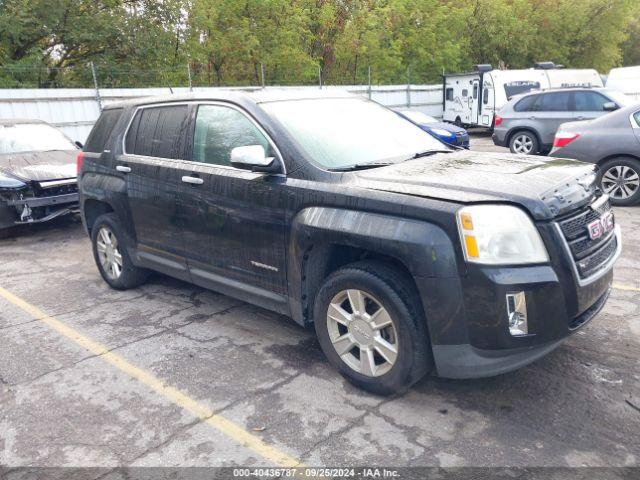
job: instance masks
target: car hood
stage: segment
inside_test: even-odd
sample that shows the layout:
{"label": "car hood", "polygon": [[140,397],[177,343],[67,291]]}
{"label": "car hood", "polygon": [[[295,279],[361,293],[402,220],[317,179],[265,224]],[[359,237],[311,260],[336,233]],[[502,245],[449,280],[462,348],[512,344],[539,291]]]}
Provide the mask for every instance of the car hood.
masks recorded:
{"label": "car hood", "polygon": [[355,182],[359,187],[423,197],[435,198],[463,203],[482,202],[507,202],[523,205],[535,219],[549,219],[587,203],[595,192],[595,165],[569,160],[461,150],[453,153],[444,153],[356,173]]}
{"label": "car hood", "polygon": [[8,154],[0,155],[0,172],[18,179],[25,182],[36,181],[38,182],[43,181],[74,178],[77,176],[76,167],[76,162],[77,150],[64,151],[28,152],[13,154]]}
{"label": "car hood", "polygon": [[421,124],[425,127],[431,129],[442,129],[452,133],[459,134],[467,133],[465,129],[449,123],[443,122],[435,122],[433,123]]}

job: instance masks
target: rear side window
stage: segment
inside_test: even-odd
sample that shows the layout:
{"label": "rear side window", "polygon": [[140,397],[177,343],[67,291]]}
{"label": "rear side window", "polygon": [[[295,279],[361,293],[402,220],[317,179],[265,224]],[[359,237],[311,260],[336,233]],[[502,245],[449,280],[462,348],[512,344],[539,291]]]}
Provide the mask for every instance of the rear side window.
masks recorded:
{"label": "rear side window", "polygon": [[516,103],[513,109],[518,112],[523,112],[534,111],[535,107],[536,101],[539,97],[538,95],[530,95],[525,97]]}
{"label": "rear side window", "polygon": [[604,105],[612,101],[597,92],[575,92],[574,95],[576,111],[583,111],[600,112],[604,110]]}
{"label": "rear side window", "polygon": [[634,114],[634,118],[638,127],[640,127],[640,111]]}
{"label": "rear side window", "polygon": [[86,152],[90,152],[101,153],[106,148],[106,144],[114,128],[122,113],[122,109],[118,108],[119,109],[108,109],[103,111],[90,133],[83,149]]}
{"label": "rear side window", "polygon": [[187,125],[188,105],[173,105],[172,106],[152,107],[140,109],[134,118],[127,134],[125,144],[127,153],[138,155],[172,159],[180,159],[183,154]]}
{"label": "rear side window", "polygon": [[487,105],[489,102],[489,88],[484,88],[483,93],[483,104]]}
{"label": "rear side window", "polygon": [[555,92],[553,93],[547,93],[542,95],[540,100],[536,104],[535,111],[552,112],[565,112],[570,111],[570,104],[571,92]]}
{"label": "rear side window", "polygon": [[200,105],[198,109],[196,120],[193,147],[193,161],[212,164],[230,166],[230,158],[231,150],[236,147],[254,145],[262,145],[267,155],[271,156],[269,142],[259,129],[242,113],[232,108],[218,105]]}
{"label": "rear side window", "polygon": [[454,89],[452,88],[447,88],[446,91],[446,97],[445,97],[447,101],[453,101],[454,99]]}

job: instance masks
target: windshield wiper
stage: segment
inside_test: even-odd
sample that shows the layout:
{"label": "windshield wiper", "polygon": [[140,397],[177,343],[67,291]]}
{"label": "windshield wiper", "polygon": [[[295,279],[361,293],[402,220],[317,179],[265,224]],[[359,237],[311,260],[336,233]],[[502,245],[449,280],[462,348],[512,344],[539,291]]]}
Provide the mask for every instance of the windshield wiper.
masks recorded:
{"label": "windshield wiper", "polygon": [[428,150],[416,153],[416,154],[409,158],[412,159],[416,159],[425,157],[433,155],[440,153],[450,153],[454,150],[435,149],[433,150]]}
{"label": "windshield wiper", "polygon": [[388,166],[393,164],[393,162],[370,162],[368,163],[360,163],[346,166],[342,167],[331,168],[330,170],[340,172],[362,170],[380,167],[384,166]]}

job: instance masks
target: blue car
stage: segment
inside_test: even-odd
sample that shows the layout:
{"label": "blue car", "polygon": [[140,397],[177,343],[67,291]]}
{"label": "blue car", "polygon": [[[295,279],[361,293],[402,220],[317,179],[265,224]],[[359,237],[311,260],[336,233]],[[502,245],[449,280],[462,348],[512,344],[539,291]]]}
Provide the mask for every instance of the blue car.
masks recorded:
{"label": "blue car", "polygon": [[469,134],[465,129],[445,122],[440,122],[436,119],[421,112],[409,110],[403,110],[395,112],[401,116],[415,124],[425,131],[429,133],[443,142],[449,145],[469,149]]}

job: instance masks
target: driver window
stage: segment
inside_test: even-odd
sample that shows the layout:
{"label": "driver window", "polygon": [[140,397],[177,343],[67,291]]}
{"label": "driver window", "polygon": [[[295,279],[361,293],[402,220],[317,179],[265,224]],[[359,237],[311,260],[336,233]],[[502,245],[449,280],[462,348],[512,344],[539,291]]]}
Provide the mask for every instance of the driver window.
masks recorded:
{"label": "driver window", "polygon": [[231,165],[230,158],[231,150],[236,147],[252,145],[262,145],[266,154],[270,155],[270,146],[268,141],[258,128],[244,114],[233,108],[217,105],[199,105],[196,118],[192,160],[199,162],[227,166]]}

